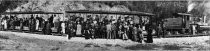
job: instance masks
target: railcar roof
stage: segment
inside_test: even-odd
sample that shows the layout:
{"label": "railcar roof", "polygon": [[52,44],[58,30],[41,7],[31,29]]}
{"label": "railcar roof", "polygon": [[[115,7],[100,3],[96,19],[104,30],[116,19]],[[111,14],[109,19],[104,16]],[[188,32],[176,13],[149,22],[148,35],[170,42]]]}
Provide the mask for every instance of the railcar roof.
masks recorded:
{"label": "railcar roof", "polygon": [[178,15],[183,16],[190,16],[192,14],[186,13],[177,13]]}
{"label": "railcar roof", "polygon": [[87,13],[100,14],[115,14],[128,15],[138,15],[147,16],[151,16],[155,14],[143,12],[133,11],[127,12],[113,11],[108,11],[94,10],[73,10],[71,11],[65,11],[68,13]]}
{"label": "railcar roof", "polygon": [[50,12],[38,11],[31,11],[27,12],[5,12],[0,14],[62,14],[64,13],[56,12]]}

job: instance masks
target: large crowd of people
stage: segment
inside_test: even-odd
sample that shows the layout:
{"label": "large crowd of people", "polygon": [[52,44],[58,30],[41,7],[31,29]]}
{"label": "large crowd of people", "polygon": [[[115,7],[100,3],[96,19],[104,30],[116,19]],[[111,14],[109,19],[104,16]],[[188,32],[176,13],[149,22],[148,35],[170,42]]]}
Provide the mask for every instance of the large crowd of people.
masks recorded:
{"label": "large crowd of people", "polygon": [[[66,22],[68,24],[67,26],[67,30],[66,28],[67,32],[65,33],[69,34],[69,39],[72,39],[70,38],[76,36],[80,36],[84,35],[85,37],[85,39],[93,39],[98,38],[115,39],[121,39],[126,40],[130,39],[130,40],[138,42],[142,42],[142,41],[144,37],[143,33],[142,33],[144,29],[146,29],[148,33],[147,39],[148,37],[149,39],[147,40],[152,40],[152,27],[150,23],[149,24],[149,19],[147,19],[140,21],[142,23],[136,23],[132,20],[134,20],[134,17],[128,17],[130,16],[124,17],[118,16],[120,17],[115,18],[112,16],[108,18],[108,16],[103,17],[99,17],[97,14],[95,17],[90,15],[87,15],[87,17],[82,17],[73,15],[68,18],[71,19]],[[142,26],[146,25],[146,27],[145,28]],[[153,41],[149,41],[147,42],[151,42]]]}
{"label": "large crowd of people", "polygon": [[52,32],[52,29],[50,28],[54,27],[57,29],[57,33],[60,34],[68,34],[68,38],[70,39],[73,37],[80,36],[84,36],[86,40],[87,39],[103,38],[110,39],[117,39],[130,40],[142,43],[144,37],[143,33],[142,33],[144,29],[147,31],[147,41],[148,43],[152,43],[152,31],[153,31],[152,27],[153,27],[151,23],[150,24],[149,19],[147,19],[139,21],[139,23],[135,23],[133,20],[136,18],[132,17],[128,17],[130,16],[124,17],[118,16],[120,17],[114,18],[113,16],[109,17],[107,16],[103,17],[99,17],[97,14],[96,17],[90,16],[92,15],[87,15],[87,17],[85,17],[77,16],[73,15],[68,18],[68,20],[64,21],[56,20],[59,22],[53,22],[55,21],[54,18],[56,15],[54,15],[50,16],[47,20],[42,18],[42,17],[35,16],[31,15],[30,18],[17,18],[17,16],[5,16],[1,18],[1,30],[9,30],[9,29],[13,30],[16,29],[14,28],[18,26],[21,28],[18,30],[22,31],[24,30],[24,26],[25,26],[29,27],[29,31],[32,32],[38,31],[41,29],[44,34],[49,34],[49,36]]}

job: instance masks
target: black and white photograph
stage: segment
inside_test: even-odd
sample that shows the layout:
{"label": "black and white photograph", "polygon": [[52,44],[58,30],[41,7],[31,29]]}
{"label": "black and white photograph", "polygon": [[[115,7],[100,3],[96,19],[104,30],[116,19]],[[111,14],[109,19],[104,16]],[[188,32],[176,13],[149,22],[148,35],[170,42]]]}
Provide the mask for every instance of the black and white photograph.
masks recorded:
{"label": "black and white photograph", "polygon": [[178,51],[206,51],[210,50],[210,0],[0,0],[0,51],[143,51],[141,50],[150,51],[169,51],[173,50]]}

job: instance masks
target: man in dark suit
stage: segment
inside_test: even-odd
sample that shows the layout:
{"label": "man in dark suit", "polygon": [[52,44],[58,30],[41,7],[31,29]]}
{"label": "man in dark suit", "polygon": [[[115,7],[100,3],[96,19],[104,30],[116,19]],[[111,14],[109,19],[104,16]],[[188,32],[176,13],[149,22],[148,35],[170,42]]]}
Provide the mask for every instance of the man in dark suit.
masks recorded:
{"label": "man in dark suit", "polygon": [[23,22],[24,22],[23,18],[20,18],[19,22],[20,20],[20,31],[23,31]]}
{"label": "man in dark suit", "polygon": [[153,43],[153,38],[152,34],[153,30],[153,24],[151,22],[151,21],[145,25],[146,27],[145,28],[148,34],[147,35],[147,41],[145,42],[149,43]]}
{"label": "man in dark suit", "polygon": [[35,27],[36,21],[35,19],[32,14],[31,17],[29,21],[29,24],[30,32],[34,32],[35,31],[36,25]]}

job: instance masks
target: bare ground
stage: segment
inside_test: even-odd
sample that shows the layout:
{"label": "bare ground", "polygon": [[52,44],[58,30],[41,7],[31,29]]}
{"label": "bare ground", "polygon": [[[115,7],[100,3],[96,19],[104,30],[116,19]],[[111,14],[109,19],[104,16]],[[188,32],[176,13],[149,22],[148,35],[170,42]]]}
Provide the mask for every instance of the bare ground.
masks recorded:
{"label": "bare ground", "polygon": [[[57,37],[50,36],[46,35],[35,35],[20,33],[12,32],[14,33],[9,32],[5,32],[1,31],[0,34],[0,50],[11,51],[48,51],[122,51],[139,50],[210,50],[210,43],[209,36],[196,37],[178,38],[162,38],[154,39],[154,43],[149,44],[147,43],[141,43],[133,42],[129,40],[128,41],[116,40],[97,39],[93,40],[85,40],[82,38],[73,38],[72,40],[68,40],[61,36],[61,38]],[[61,39],[63,40],[60,40]]]}

